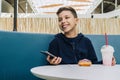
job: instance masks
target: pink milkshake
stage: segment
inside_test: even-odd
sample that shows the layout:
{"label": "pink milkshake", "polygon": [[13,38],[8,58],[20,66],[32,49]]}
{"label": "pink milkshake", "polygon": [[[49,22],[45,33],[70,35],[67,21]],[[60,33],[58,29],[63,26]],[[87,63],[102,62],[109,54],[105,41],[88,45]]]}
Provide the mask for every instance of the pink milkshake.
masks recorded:
{"label": "pink milkshake", "polygon": [[112,62],[113,52],[114,54],[114,48],[112,46],[108,45],[103,45],[105,46],[102,46],[101,50],[103,62],[103,65],[107,66],[111,66]]}

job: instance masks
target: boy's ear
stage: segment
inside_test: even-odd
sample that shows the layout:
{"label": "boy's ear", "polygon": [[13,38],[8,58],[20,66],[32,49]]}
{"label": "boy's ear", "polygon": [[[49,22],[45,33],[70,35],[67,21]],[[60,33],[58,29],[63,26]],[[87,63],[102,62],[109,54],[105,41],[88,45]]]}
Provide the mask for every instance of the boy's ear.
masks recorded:
{"label": "boy's ear", "polygon": [[77,18],[77,21],[79,21],[79,18]]}
{"label": "boy's ear", "polygon": [[80,21],[79,20],[79,18],[76,18],[76,22]]}

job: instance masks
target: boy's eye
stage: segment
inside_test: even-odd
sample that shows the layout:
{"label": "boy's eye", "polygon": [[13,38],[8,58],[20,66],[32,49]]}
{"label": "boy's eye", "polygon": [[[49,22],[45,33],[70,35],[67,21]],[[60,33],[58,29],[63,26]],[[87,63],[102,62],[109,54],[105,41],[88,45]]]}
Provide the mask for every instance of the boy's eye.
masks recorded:
{"label": "boy's eye", "polygon": [[[58,20],[59,22],[63,20],[63,18],[58,18]],[[64,17],[64,19],[69,19],[71,17]]]}
{"label": "boy's eye", "polygon": [[62,19],[60,18],[58,19],[59,23]]}
{"label": "boy's eye", "polygon": [[65,17],[65,19],[71,18],[69,17]]}

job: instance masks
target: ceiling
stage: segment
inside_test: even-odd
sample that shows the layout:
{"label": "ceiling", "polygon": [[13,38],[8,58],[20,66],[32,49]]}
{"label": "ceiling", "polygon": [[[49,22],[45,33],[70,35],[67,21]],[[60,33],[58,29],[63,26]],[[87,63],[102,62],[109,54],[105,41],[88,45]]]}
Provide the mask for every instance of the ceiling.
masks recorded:
{"label": "ceiling", "polygon": [[59,8],[62,6],[71,6],[78,12],[76,13],[83,14],[87,13],[87,11],[90,7],[91,6],[93,5],[95,1],[98,1],[96,0],[40,0],[42,1],[38,0],[31,0],[33,3],[33,5],[36,9],[38,13],[45,14],[52,14],[56,13],[56,12],[58,9]]}
{"label": "ceiling", "polygon": [[[114,10],[119,8],[120,10],[120,0],[117,1],[117,5],[115,5],[115,0],[104,0],[103,3],[103,13],[106,13]],[[102,3],[98,6],[97,7],[94,11],[93,13],[102,13],[102,8],[101,10],[102,6],[101,8],[102,4]],[[115,6],[116,6],[116,7],[115,8]]]}
{"label": "ceiling", "polygon": [[[64,6],[71,6],[76,9],[77,13],[81,14],[94,13],[101,13],[101,4],[102,0],[17,0],[19,1],[18,4],[18,12],[21,13],[31,13],[35,12],[33,13],[48,14],[54,14],[57,10],[59,7]],[[104,5],[103,12],[105,13],[111,11],[115,9],[115,0],[104,0]],[[4,0],[7,2],[13,7],[14,5],[14,0]],[[120,0],[117,0],[117,5],[120,5]],[[28,3],[27,6],[26,8],[26,3]],[[5,11],[4,8],[3,11]]]}
{"label": "ceiling", "polygon": [[[32,13],[33,11],[33,10],[30,5],[29,3],[27,6],[28,6],[26,10],[26,5],[27,0],[17,0],[19,1],[18,4],[18,11],[19,13],[23,13],[27,12],[28,13]],[[13,8],[14,6],[14,0],[4,0],[1,2],[5,2],[5,1],[9,3]],[[4,12],[6,12],[8,11],[5,11],[3,8]],[[7,5],[3,5],[6,6],[7,8]],[[11,12],[12,12],[12,11],[11,10]]]}

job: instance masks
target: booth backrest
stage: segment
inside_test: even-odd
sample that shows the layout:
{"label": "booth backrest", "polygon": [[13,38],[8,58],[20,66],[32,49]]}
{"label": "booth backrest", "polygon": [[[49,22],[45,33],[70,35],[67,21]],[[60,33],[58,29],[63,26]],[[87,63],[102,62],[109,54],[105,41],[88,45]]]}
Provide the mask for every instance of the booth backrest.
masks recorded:
{"label": "booth backrest", "polygon": [[40,51],[43,50],[47,50],[49,42],[52,40],[53,36],[53,35],[46,34],[42,34],[26,33],[12,32],[8,32],[0,31],[0,80],[41,80],[35,77],[31,74],[30,69],[36,66],[40,66],[48,64],[47,63],[45,56],[42,54],[40,54]]}
{"label": "booth backrest", "polygon": [[[48,64],[46,60],[46,56],[45,56],[39,52],[42,50],[47,50],[50,42],[54,37],[54,35],[50,34],[31,33],[26,33],[14,32],[0,31],[0,80],[41,80],[35,77],[31,74],[30,69],[37,66],[41,66],[46,65]],[[100,48],[105,44],[104,35],[86,35],[92,42],[94,46],[98,59],[101,60],[101,57]],[[119,52],[120,48],[120,35],[110,35],[108,36],[109,40],[109,44],[113,46],[115,48],[115,52],[114,55],[116,58],[118,64],[120,64],[120,56]]]}
{"label": "booth backrest", "polygon": [[[103,35],[86,35],[92,42],[93,45],[98,58],[98,60],[102,60],[102,58],[100,50],[103,45],[105,45],[105,36]],[[120,35],[108,35],[108,44],[114,47],[115,50],[114,55],[116,59],[118,65],[119,63],[120,65]]]}

